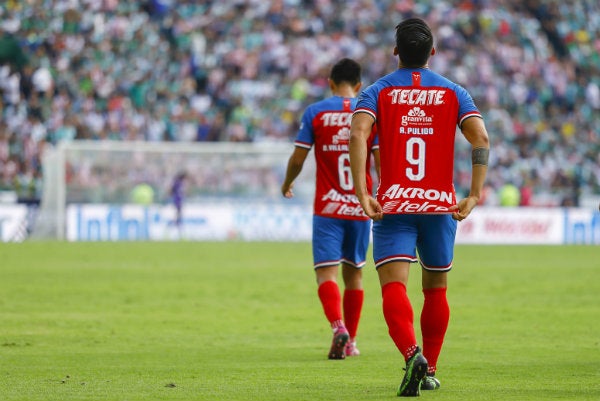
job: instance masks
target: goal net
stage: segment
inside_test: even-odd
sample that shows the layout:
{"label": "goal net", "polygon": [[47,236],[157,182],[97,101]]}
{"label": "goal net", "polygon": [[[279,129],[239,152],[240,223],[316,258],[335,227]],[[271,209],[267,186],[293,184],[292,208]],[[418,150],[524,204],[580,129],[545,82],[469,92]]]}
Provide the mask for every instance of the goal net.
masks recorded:
{"label": "goal net", "polygon": [[287,143],[266,144],[260,143],[200,143],[85,141],[65,142],[45,152],[43,160],[44,178],[43,195],[36,225],[32,237],[40,239],[64,239],[68,205],[77,204],[98,204],[125,205],[135,203],[134,191],[142,184],[151,189],[148,200],[150,204],[163,205],[170,203],[170,189],[175,176],[182,172],[187,173],[185,203],[233,204],[266,203],[293,205],[303,204],[310,209],[314,192],[315,162],[311,153],[294,187],[295,197],[291,200],[284,199],[279,191],[284,177],[288,159],[293,149],[293,144]]}

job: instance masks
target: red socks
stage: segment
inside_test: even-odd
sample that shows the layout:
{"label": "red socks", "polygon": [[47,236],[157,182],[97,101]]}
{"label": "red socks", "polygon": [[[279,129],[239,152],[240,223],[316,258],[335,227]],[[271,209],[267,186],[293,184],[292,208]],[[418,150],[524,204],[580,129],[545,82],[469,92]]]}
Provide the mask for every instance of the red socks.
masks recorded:
{"label": "red socks", "polygon": [[351,338],[356,337],[364,299],[364,290],[345,290],[343,300],[343,318],[342,315],[342,300],[339,287],[335,281],[325,281],[318,288],[318,295],[322,305],[327,320],[332,324],[343,320]]}
{"label": "red socks", "polygon": [[423,289],[424,297],[424,302],[420,320],[423,339],[423,354],[428,362],[428,373],[435,373],[437,361],[442,347],[450,316],[450,312],[446,294],[446,288]]}
{"label": "red socks", "polygon": [[318,288],[318,295],[322,305],[327,320],[331,323],[342,319],[341,301],[341,297],[338,285],[335,281],[325,281]]}
{"label": "red socks", "polygon": [[[413,354],[417,345],[413,324],[414,316],[413,309],[407,294],[405,285],[400,282],[390,282],[382,287],[382,304],[384,317],[388,326],[389,334],[398,349],[407,361]],[[424,302],[420,320],[423,339],[423,353],[429,364],[428,373],[434,373],[449,322],[450,312],[446,294],[446,288],[423,289],[424,297]],[[344,319],[342,315],[342,301],[338,284],[334,281],[327,281],[318,286],[318,294],[326,317],[331,324],[344,320],[350,336],[353,339],[356,335],[364,299],[364,290],[345,290],[343,301]]]}
{"label": "red socks", "polygon": [[360,290],[344,290],[343,304],[344,320],[351,339],[356,337],[363,304],[364,298],[364,290],[360,289]]}
{"label": "red socks", "polygon": [[383,313],[387,324],[390,336],[399,350],[407,361],[413,355],[417,344],[414,331],[413,322],[414,316],[412,306],[406,292],[406,288],[404,284],[400,282],[390,282],[382,287],[382,299]]}

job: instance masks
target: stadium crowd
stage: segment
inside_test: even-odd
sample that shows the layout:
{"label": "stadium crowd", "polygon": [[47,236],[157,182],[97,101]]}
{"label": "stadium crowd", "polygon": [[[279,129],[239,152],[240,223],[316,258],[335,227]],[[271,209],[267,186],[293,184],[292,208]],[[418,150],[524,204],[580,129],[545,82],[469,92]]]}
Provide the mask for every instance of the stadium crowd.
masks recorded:
{"label": "stadium crowd", "polygon": [[[397,67],[391,51],[394,41],[392,28],[405,17],[416,15],[425,18],[435,31],[437,52],[430,67],[468,88],[485,117],[492,143],[487,204],[498,203],[497,194],[506,183],[519,187],[521,205],[578,205],[582,196],[600,195],[600,3],[596,0],[461,0],[230,0],[226,1],[156,0],[135,2],[112,0],[6,0],[0,7],[0,189],[14,189],[22,199],[38,197],[42,173],[40,158],[44,150],[63,141],[86,140],[203,142],[208,141],[254,142],[292,142],[304,107],[328,92],[326,78],[331,64],[341,57],[353,57],[362,64],[364,85]],[[457,141],[459,174],[456,178],[457,191],[468,191],[470,162],[466,141]]]}

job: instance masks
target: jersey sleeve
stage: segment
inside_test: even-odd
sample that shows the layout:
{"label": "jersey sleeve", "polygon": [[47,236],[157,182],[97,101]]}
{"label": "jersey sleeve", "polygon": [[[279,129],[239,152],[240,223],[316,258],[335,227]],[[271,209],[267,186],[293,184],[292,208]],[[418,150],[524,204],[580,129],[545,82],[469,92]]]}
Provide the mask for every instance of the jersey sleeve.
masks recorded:
{"label": "jersey sleeve", "polygon": [[474,102],[470,94],[461,86],[457,85],[455,92],[459,103],[458,118],[458,126],[460,127],[465,119],[472,117],[478,117],[482,118],[481,114]]}
{"label": "jersey sleeve", "polygon": [[308,107],[305,111],[302,116],[300,125],[294,144],[299,147],[307,149],[311,149],[313,145],[315,140],[314,136],[313,127],[314,112],[312,107]]}
{"label": "jersey sleeve", "polygon": [[378,91],[376,85],[372,84],[359,94],[357,105],[354,114],[361,113],[366,113],[370,115],[375,119],[377,114],[377,103]]}

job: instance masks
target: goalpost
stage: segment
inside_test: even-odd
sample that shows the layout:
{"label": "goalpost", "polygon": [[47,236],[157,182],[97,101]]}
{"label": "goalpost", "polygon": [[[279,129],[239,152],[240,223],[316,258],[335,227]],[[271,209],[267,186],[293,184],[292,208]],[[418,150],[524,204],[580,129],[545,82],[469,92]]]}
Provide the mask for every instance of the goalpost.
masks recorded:
{"label": "goalpost", "polygon": [[315,165],[313,156],[309,157],[294,188],[295,196],[292,200],[284,199],[279,191],[294,144],[290,143],[216,143],[73,141],[62,143],[45,151],[43,159],[44,182],[42,199],[38,216],[32,235],[33,239],[65,239],[65,232],[68,205],[79,204],[98,204],[125,205],[135,203],[131,193],[137,185],[143,184],[151,186],[149,203],[166,205],[170,202],[170,187],[175,176],[182,171],[188,175],[185,203],[238,204],[242,205],[248,202],[305,205],[310,209],[314,192]]}

